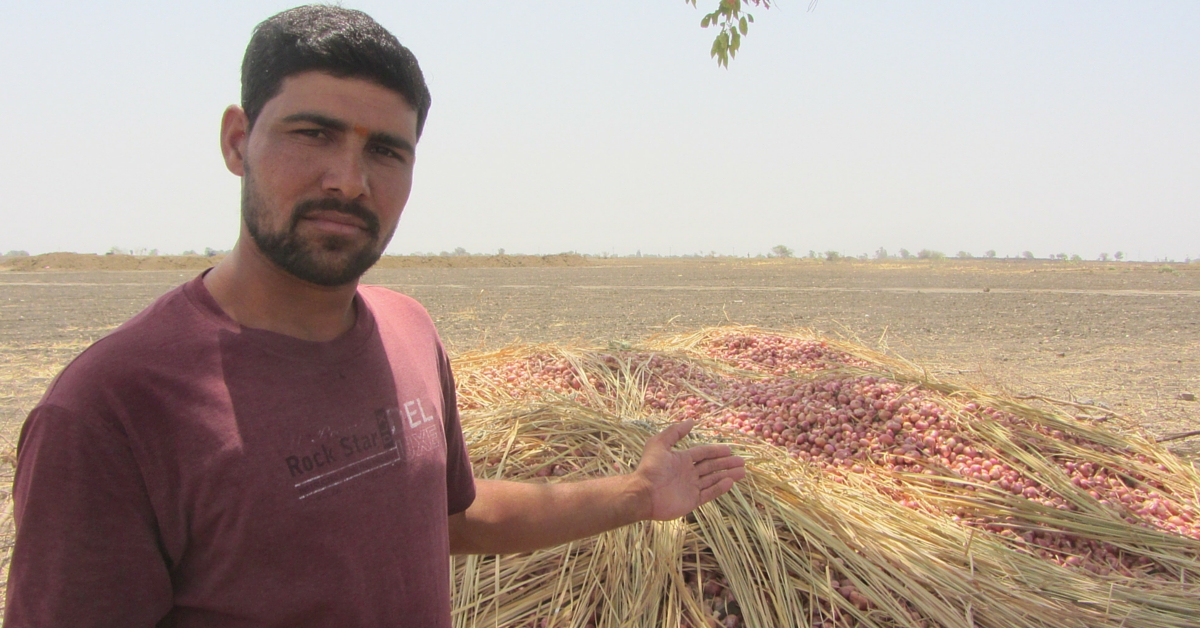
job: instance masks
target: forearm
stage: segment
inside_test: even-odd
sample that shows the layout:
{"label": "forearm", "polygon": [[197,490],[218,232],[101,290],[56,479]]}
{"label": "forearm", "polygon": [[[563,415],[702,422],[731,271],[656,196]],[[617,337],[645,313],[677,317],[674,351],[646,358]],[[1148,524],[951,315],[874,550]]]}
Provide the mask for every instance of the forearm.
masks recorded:
{"label": "forearm", "polygon": [[577,482],[549,484],[485,480],[476,480],[476,500],[466,512],[450,517],[450,545],[452,553],[502,554],[524,552],[558,545],[597,534],[648,518],[651,512],[647,488],[637,476],[631,474]]}
{"label": "forearm", "polygon": [[499,554],[525,552],[558,545],[647,519],[664,520],[679,518],[731,489],[734,483],[745,475],[744,460],[733,455],[728,446],[709,444],[678,451],[671,450],[692,428],[691,420],[672,425],[648,440],[637,469],[630,474],[572,483],[541,484],[488,480],[476,480],[476,499],[465,512],[451,516],[449,520],[451,553]]}

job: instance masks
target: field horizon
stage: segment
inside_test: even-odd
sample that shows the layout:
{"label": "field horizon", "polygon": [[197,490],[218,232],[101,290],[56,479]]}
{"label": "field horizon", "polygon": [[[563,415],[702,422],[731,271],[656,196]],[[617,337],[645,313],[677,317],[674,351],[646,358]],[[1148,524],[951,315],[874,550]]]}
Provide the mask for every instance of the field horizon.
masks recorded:
{"label": "field horizon", "polygon": [[[1029,260],[815,260],[804,258],[602,258],[562,254],[549,256],[386,256],[363,280],[414,296],[431,312],[451,353],[489,350],[521,342],[627,342],[714,325],[747,324],[769,329],[806,329],[889,351],[929,368],[1009,393],[1097,403],[1132,419],[1155,438],[1200,428],[1200,404],[1185,399],[1200,392],[1200,326],[1194,314],[1200,299],[1200,265]],[[196,257],[51,254],[0,262],[0,433],[14,442],[21,423],[52,377],[75,355],[161,295],[220,259]],[[1181,439],[1172,448],[1187,456],[1200,452],[1200,439]]]}

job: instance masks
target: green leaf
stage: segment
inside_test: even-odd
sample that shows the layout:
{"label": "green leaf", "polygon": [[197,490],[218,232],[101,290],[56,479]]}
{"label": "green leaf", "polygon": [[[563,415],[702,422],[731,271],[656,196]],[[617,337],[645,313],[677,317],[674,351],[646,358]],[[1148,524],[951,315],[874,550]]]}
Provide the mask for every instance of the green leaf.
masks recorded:
{"label": "green leaf", "polygon": [[[773,0],[717,0],[714,10],[702,16],[701,28],[720,27],[720,33],[714,38],[709,57],[716,59],[718,66],[728,68],[729,60],[735,58],[740,48],[742,37],[748,35],[749,25],[755,23],[755,17],[744,10],[752,6],[758,8],[769,9],[777,3]],[[683,0],[690,5],[698,9],[698,0]]]}

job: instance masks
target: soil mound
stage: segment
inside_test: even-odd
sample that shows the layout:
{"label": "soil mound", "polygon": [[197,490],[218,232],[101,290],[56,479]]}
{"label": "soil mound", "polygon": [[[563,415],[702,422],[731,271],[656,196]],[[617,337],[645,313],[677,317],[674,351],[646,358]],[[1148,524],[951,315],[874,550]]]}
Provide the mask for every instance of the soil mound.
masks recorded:
{"label": "soil mound", "polygon": [[119,271],[142,270],[198,270],[210,267],[220,260],[222,256],[151,256],[83,254],[59,252],[25,257],[14,257],[0,261],[0,269],[15,271]]}
{"label": "soil mound", "polygon": [[[82,254],[60,252],[31,256],[0,258],[0,270],[21,271],[119,271],[142,270],[201,270],[214,265],[222,259],[223,255],[207,256],[192,255],[186,256],[151,256]],[[594,262],[582,255],[570,253],[548,255],[473,255],[451,256],[384,256],[376,263],[375,268],[391,269],[400,268],[470,268],[493,267],[544,267],[587,266]]]}

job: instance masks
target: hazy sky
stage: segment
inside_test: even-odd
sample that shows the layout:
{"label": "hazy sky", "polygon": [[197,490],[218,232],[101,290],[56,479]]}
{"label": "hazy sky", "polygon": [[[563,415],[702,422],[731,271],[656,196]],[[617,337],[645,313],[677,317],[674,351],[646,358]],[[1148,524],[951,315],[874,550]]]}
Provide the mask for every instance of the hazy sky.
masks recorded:
{"label": "hazy sky", "polygon": [[[784,0],[758,18],[730,69],[719,69],[707,54],[714,31],[698,28],[702,12],[678,0],[391,2],[345,2],[370,13],[418,55],[435,103],[418,150],[415,190],[389,253],[436,252],[462,247],[472,252],[694,253],[759,254],[780,243],[801,252],[834,250],[855,255],[884,248],[1002,255],[1076,253],[1088,258],[1120,250],[1137,259],[1200,258],[1200,1],[822,1],[809,13],[807,0]],[[103,252],[113,247],[175,251],[231,248],[237,233],[239,180],[224,169],[217,138],[221,110],[239,99],[239,63],[253,25],[291,3],[249,0],[192,2],[0,2],[0,185],[0,250]]]}

